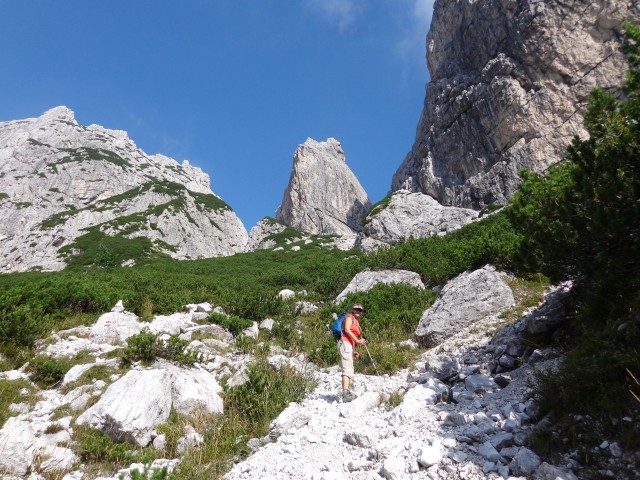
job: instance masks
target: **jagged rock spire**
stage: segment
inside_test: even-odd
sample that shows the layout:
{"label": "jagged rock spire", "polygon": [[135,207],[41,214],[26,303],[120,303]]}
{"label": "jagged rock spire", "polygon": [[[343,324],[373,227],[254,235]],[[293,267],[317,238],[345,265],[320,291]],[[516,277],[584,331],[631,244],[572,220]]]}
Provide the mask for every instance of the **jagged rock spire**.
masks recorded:
{"label": "jagged rock spire", "polygon": [[289,184],[285,190],[282,202],[276,213],[277,219],[301,231],[314,234],[331,234],[348,235],[362,230],[364,219],[371,207],[368,195],[346,163],[344,152],[340,143],[332,137],[323,142],[319,142],[310,138],[295,151]]}

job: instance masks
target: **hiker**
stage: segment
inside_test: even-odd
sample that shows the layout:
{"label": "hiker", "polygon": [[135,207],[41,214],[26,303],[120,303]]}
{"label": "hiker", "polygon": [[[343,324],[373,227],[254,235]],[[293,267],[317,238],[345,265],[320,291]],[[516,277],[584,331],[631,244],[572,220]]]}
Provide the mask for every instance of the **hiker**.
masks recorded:
{"label": "hiker", "polygon": [[342,386],[341,401],[348,402],[355,398],[353,392],[349,390],[350,381],[354,378],[354,358],[358,359],[360,355],[356,350],[356,345],[366,345],[366,340],[360,337],[362,332],[360,326],[359,319],[364,310],[363,305],[357,304],[352,306],[352,312],[345,317],[344,322],[343,333],[338,343],[338,349],[340,356],[342,371]]}

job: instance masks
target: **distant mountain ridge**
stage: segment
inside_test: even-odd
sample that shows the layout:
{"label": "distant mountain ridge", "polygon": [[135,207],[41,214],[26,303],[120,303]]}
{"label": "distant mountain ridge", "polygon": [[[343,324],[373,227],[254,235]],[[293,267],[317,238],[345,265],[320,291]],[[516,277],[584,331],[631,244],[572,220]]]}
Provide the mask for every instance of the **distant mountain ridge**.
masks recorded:
{"label": "distant mountain ridge", "polygon": [[24,271],[33,269],[58,270],[65,267],[68,258],[81,254],[89,244],[98,249],[105,245],[107,237],[130,239],[138,239],[138,245],[148,254],[165,254],[177,259],[189,259],[231,255],[244,250],[248,237],[245,227],[229,206],[210,190],[210,180],[208,175],[185,160],[182,164],[164,155],[148,155],[136,146],[124,131],[110,130],[97,125],[83,126],[77,123],[71,110],[65,107],[56,107],[35,118],[0,123],[0,254],[2,258],[0,272]]}

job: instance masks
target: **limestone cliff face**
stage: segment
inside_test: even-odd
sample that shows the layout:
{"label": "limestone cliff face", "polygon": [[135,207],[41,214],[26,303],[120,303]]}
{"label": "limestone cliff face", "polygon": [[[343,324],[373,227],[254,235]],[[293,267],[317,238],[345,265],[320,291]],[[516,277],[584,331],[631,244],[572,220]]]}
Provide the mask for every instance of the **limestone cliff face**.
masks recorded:
{"label": "limestone cliff face", "polygon": [[303,232],[320,235],[326,234],[351,235],[362,230],[363,222],[371,206],[368,196],[346,163],[344,152],[340,143],[336,139],[330,138],[322,143],[309,138],[304,144],[300,145],[295,153],[293,166],[288,187],[285,190],[282,202],[276,213],[277,219]]}
{"label": "limestone cliff face", "polygon": [[427,37],[427,57],[431,80],[427,86],[425,102],[414,145],[392,179],[392,190],[406,189],[429,194],[443,204],[477,209],[490,203],[505,203],[519,185],[518,172],[524,168],[539,172],[561,159],[574,136],[586,137],[582,123],[589,92],[596,86],[614,90],[622,84],[627,68],[620,46],[622,21],[639,19],[638,2],[630,0],[574,0],[566,2],[551,0],[436,0],[430,32]]}
{"label": "limestone cliff face", "polygon": [[242,223],[228,205],[210,191],[209,176],[186,161],[181,164],[170,158],[160,155],[149,156],[137,147],[124,131],[109,130],[96,125],[82,126],[77,123],[72,112],[65,107],[57,107],[36,118],[0,123],[0,272],[23,271],[35,268],[54,270],[64,268],[66,256],[77,252],[76,239],[87,234],[117,236],[128,238],[145,237],[149,239],[153,250],[181,259],[230,255],[244,250],[247,240],[247,233]]}

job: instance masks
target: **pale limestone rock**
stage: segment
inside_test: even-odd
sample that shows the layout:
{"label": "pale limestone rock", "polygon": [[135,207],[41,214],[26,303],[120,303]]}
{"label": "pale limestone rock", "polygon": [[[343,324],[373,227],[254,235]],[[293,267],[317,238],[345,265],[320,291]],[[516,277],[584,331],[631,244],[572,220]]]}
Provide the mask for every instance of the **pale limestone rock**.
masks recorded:
{"label": "pale limestone rock", "polygon": [[442,444],[439,440],[435,440],[430,444],[426,444],[420,447],[418,456],[417,461],[423,468],[428,468],[439,463],[443,459],[444,455],[444,448]]}
{"label": "pale limestone rock", "polygon": [[464,1],[436,0],[426,44],[430,79],[413,147],[393,177],[392,190],[406,189],[431,195],[443,204],[478,209],[491,203],[505,203],[520,183],[518,172],[524,168],[541,173],[551,164],[561,159],[574,136],[586,137],[583,121],[588,94],[596,85],[613,91],[623,83],[627,65],[620,47],[620,26],[624,20],[639,21],[638,9],[633,0],[602,0],[566,2],[531,0],[508,0]]}
{"label": "pale limestone rock", "polygon": [[253,339],[257,339],[259,335],[259,332],[258,323],[254,321],[251,326],[243,330],[242,333],[245,336]]}
{"label": "pale limestone rock", "polygon": [[278,296],[284,299],[292,298],[296,295],[294,291],[290,289],[282,289],[278,294]]}
{"label": "pale limestone rock", "polygon": [[534,480],[579,480],[572,472],[567,472],[543,461],[534,474],[533,477]]}
{"label": "pale limestone rock", "polygon": [[461,227],[475,220],[478,216],[478,212],[467,208],[449,207],[441,205],[433,197],[418,192],[412,193],[406,190],[399,190],[391,195],[388,204],[379,208],[374,207],[365,220],[364,233],[376,240],[392,245],[413,238],[422,238],[437,235],[444,235]]}
{"label": "pale limestone rock", "polygon": [[59,249],[69,246],[88,229],[98,229],[108,235],[120,234],[127,238],[144,237],[150,240],[154,249],[179,259],[231,255],[245,250],[247,232],[233,211],[209,189],[209,175],[185,161],[181,164],[163,155],[148,156],[127,137],[126,132],[109,130],[96,125],[82,126],[75,121],[73,112],[64,107],[57,107],[36,118],[0,123],[0,256],[0,272],[24,271],[30,269],[59,270],[66,265]]}
{"label": "pale limestone rock", "polygon": [[98,366],[107,366],[116,367],[120,361],[117,359],[108,359],[110,360],[97,359],[95,363],[91,363],[74,365],[65,375],[63,379],[61,384],[64,385],[68,384],[77,380],[86,372],[92,368]]}
{"label": "pale limestone rock", "polygon": [[89,340],[94,343],[115,345],[124,343],[130,336],[138,334],[142,331],[145,325],[138,321],[138,317],[134,313],[123,311],[112,311],[101,315],[97,321],[90,327]]}
{"label": "pale limestone rock", "polygon": [[260,322],[259,327],[261,330],[265,330],[270,331],[272,330],[275,324],[274,320],[270,318],[267,318]]}
{"label": "pale limestone rock", "polygon": [[344,152],[340,143],[336,139],[330,138],[323,142],[318,142],[310,138],[296,150],[289,184],[285,190],[282,202],[275,215],[278,220],[303,232],[320,235],[325,234],[351,235],[362,230],[363,221],[371,206],[368,196],[346,163]]}
{"label": "pale limestone rock", "polygon": [[405,463],[404,459],[399,457],[391,457],[384,460],[382,468],[382,473],[383,477],[387,480],[403,480],[407,478]]}
{"label": "pale limestone rock", "polygon": [[349,444],[355,446],[363,448],[375,448],[375,447],[379,440],[379,434],[375,431],[373,431],[369,428],[365,428],[363,427],[358,429],[345,432],[344,441]]}
{"label": "pale limestone rock", "polygon": [[171,384],[173,401],[172,408],[177,412],[185,415],[197,412],[205,412],[211,414],[223,413],[223,402],[221,397],[222,389],[218,383],[214,375],[200,368],[180,368],[167,363],[162,363],[163,368],[170,372],[172,376],[172,380]]}
{"label": "pale limestone rock", "polygon": [[44,473],[52,472],[69,471],[79,459],[71,449],[63,447],[46,445],[41,454],[41,458],[40,471]]}
{"label": "pale limestone rock", "polygon": [[377,407],[380,403],[380,393],[368,391],[358,397],[354,400],[348,403],[340,405],[339,409],[341,417],[350,418],[355,418],[363,416],[367,412]]}
{"label": "pale limestone rock", "polygon": [[290,403],[288,407],[280,413],[280,414],[276,419],[272,421],[269,427],[269,435],[273,440],[293,429],[298,429],[304,426],[310,421],[311,417],[299,404],[294,403]]}
{"label": "pale limestone rock", "polygon": [[269,249],[275,247],[276,243],[273,237],[285,230],[287,226],[274,219],[266,217],[257,223],[250,231],[246,251],[250,252],[263,249]]}
{"label": "pale limestone rock", "polygon": [[528,476],[533,474],[541,464],[541,461],[537,454],[525,447],[523,447],[515,455],[509,465],[511,472],[516,475]]}
{"label": "pale limestone rock", "polygon": [[36,433],[29,422],[23,421],[15,417],[10,417],[5,423],[0,432],[0,471],[10,474],[24,477],[32,464],[37,453],[35,448],[36,438]]}
{"label": "pale limestone rock", "polygon": [[98,402],[78,417],[76,423],[81,425],[86,424],[101,431],[115,441],[131,441],[142,447],[148,445],[151,441],[154,428],[168,419],[172,404],[172,396],[171,375],[167,370],[151,369],[149,370],[131,370],[107,389]]}
{"label": "pale limestone rock", "polygon": [[343,291],[338,295],[334,301],[335,304],[339,304],[344,301],[349,293],[368,291],[376,285],[382,283],[389,285],[400,283],[423,289],[424,285],[419,274],[405,270],[385,270],[371,271],[367,270],[359,273],[355,276]]}
{"label": "pale limestone rock", "polygon": [[189,313],[175,313],[170,315],[159,315],[153,318],[153,319],[148,326],[149,331],[156,334],[168,334],[172,336],[175,336],[183,332],[188,328],[197,326],[197,324],[192,321],[193,314]]}
{"label": "pale limestone rock", "polygon": [[514,301],[513,293],[510,288],[493,267],[487,266],[482,269],[470,272],[466,272],[451,280],[443,289],[440,297],[423,315],[415,332],[415,338],[421,343],[428,345],[435,345],[459,331],[462,326],[469,325],[490,315],[497,314],[513,305]]}

